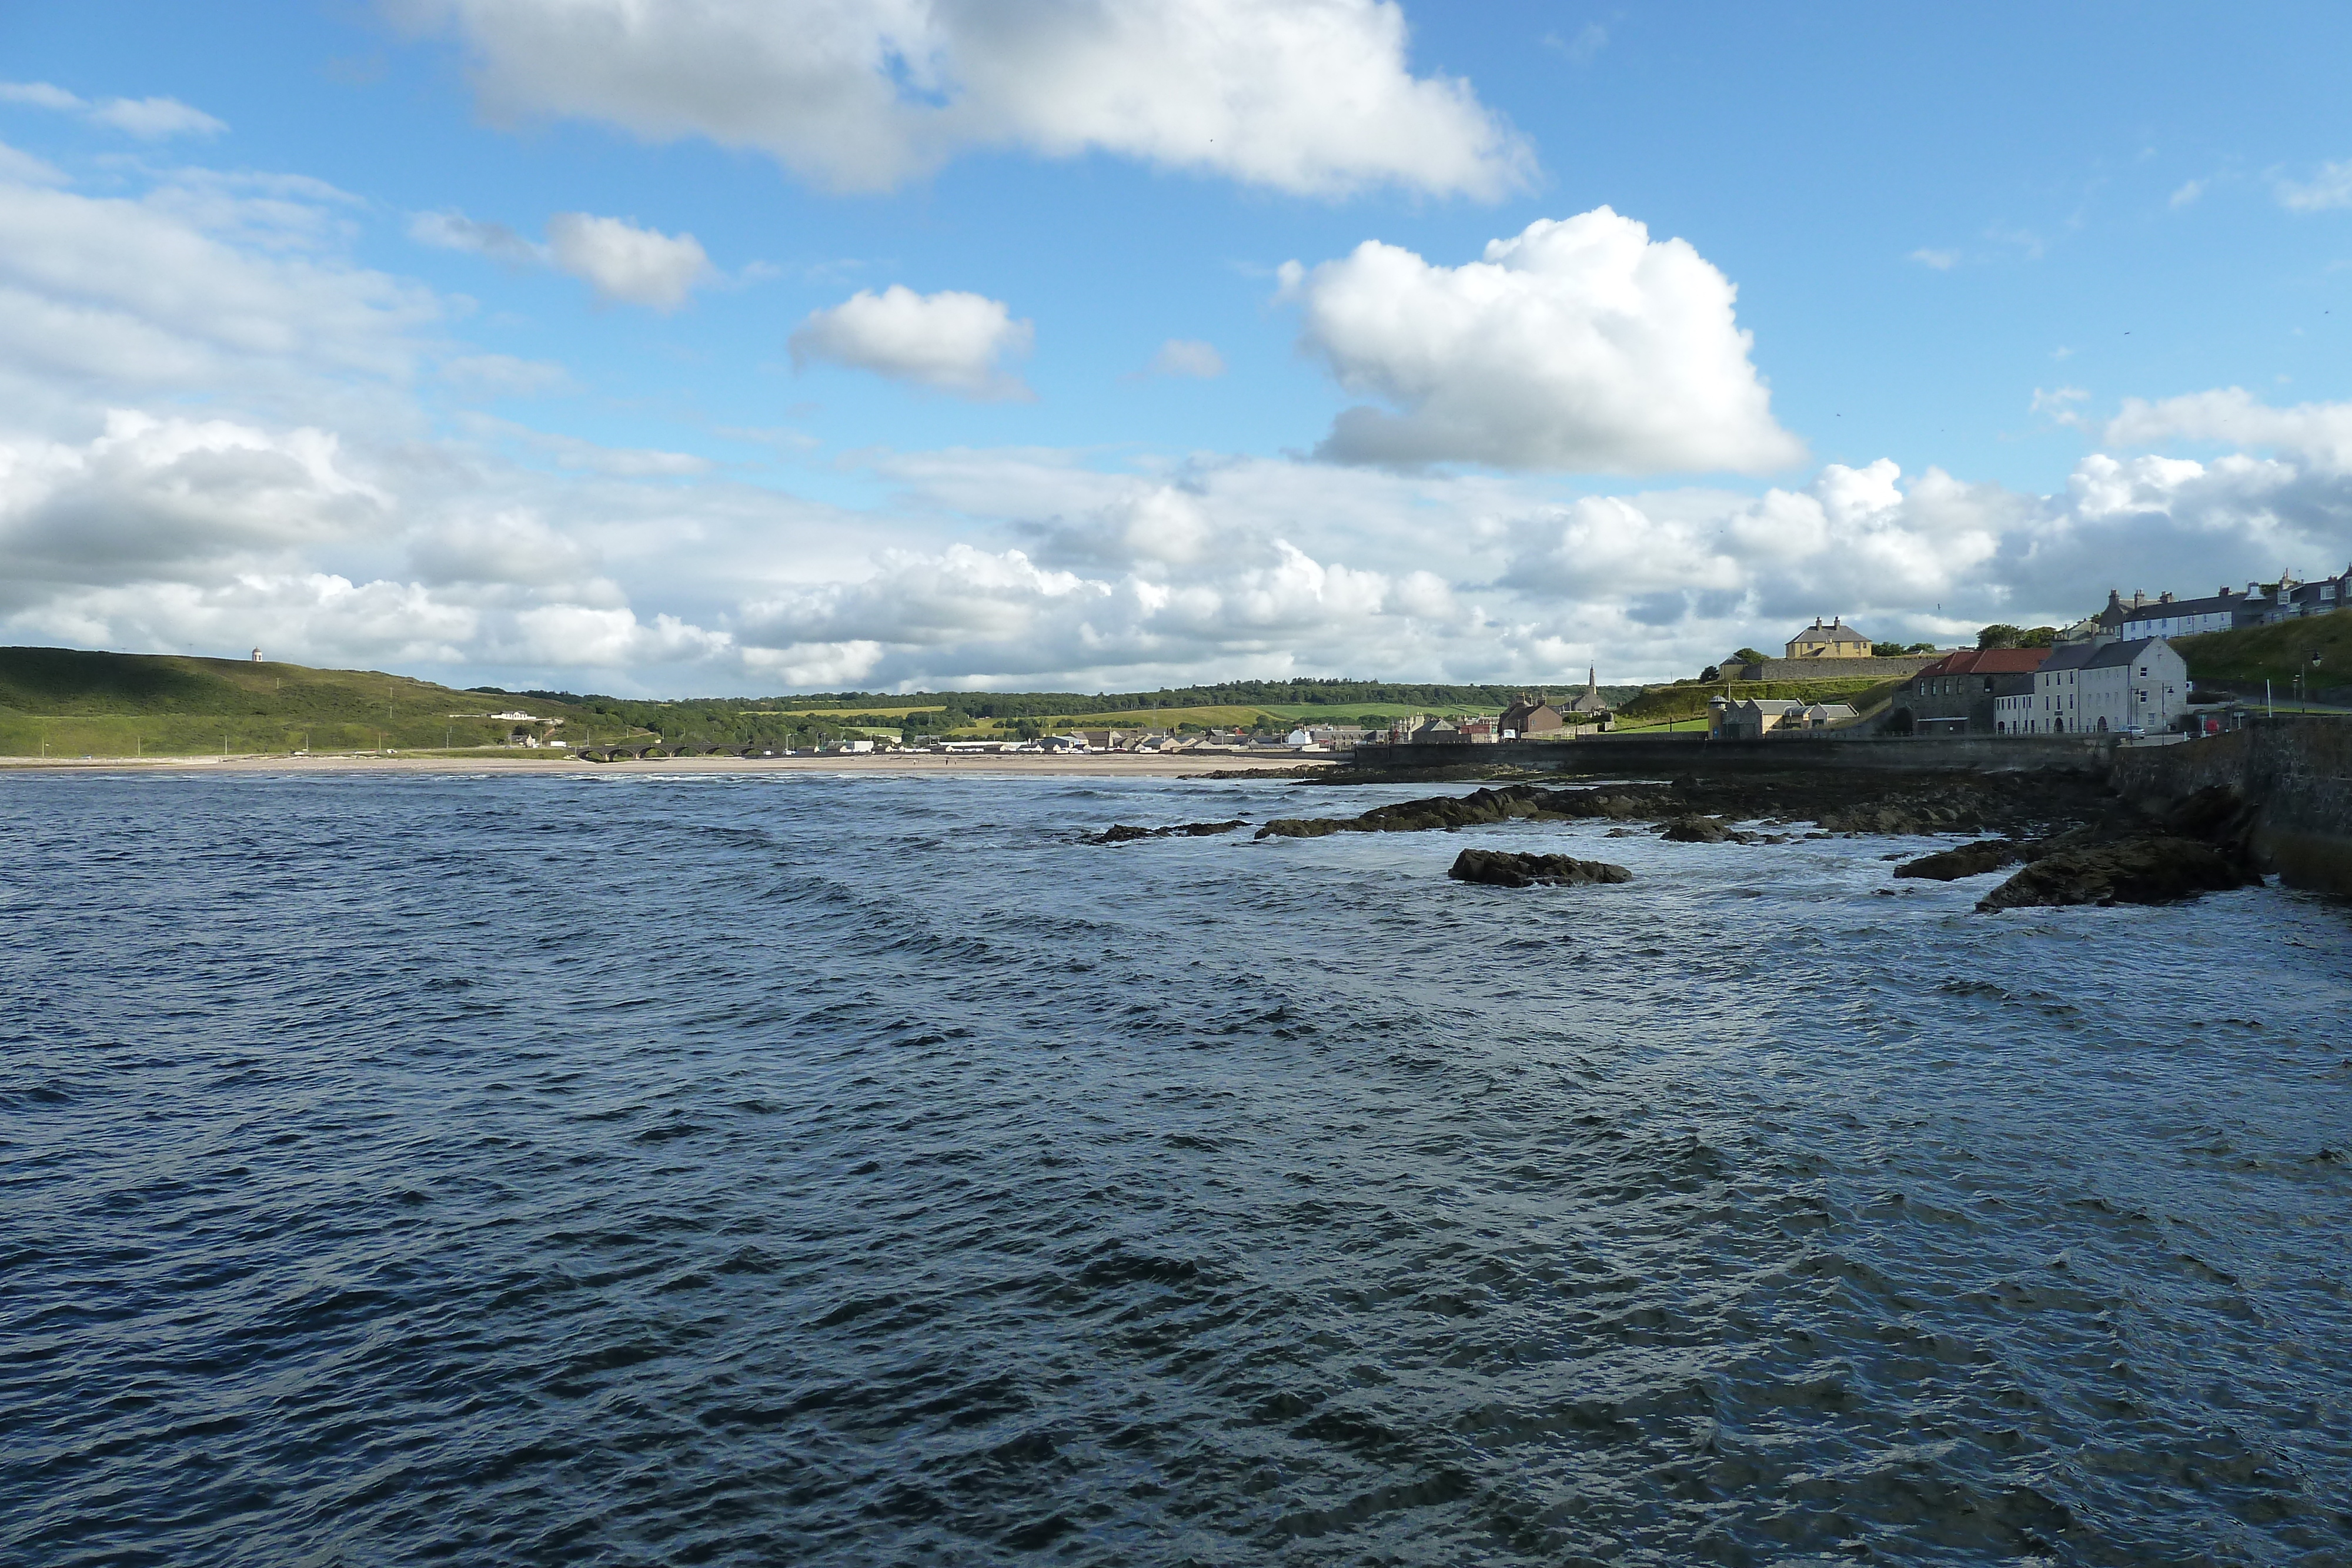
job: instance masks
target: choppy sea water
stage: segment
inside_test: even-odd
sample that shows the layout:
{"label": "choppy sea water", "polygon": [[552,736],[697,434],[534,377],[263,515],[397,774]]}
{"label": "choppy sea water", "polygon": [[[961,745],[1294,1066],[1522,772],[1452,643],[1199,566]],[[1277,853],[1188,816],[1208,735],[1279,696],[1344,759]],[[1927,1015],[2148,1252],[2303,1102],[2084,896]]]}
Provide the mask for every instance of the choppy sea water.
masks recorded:
{"label": "choppy sea water", "polygon": [[[2166,909],[1970,914],[1984,879],[1885,895],[1890,840],[1679,846],[1575,824],[1301,841],[1072,841],[1101,825],[1345,811],[1429,790],[1319,792],[1283,784],[775,776],[560,779],[37,777],[0,782],[0,1563],[52,1564],[696,1563],[2330,1563],[2352,1557],[2352,908],[2267,888]],[[1562,851],[1630,865],[1632,885],[1510,892],[1448,883],[1443,869],[1466,845]]]}

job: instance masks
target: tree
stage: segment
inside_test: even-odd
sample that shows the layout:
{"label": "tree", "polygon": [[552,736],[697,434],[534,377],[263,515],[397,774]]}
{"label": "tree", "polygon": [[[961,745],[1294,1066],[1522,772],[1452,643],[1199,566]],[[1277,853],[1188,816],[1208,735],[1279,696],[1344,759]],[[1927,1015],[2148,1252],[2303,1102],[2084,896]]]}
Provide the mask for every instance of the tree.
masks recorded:
{"label": "tree", "polygon": [[1767,663],[1768,655],[1752,648],[1744,647],[1735,652],[1733,658],[1742,663]]}
{"label": "tree", "polygon": [[1357,722],[1360,727],[1368,731],[1388,727],[1389,721],[1381,716],[1374,714],[1364,714],[1359,716]]}
{"label": "tree", "polygon": [[2023,632],[2018,645],[2026,648],[2050,647],[2054,645],[2058,633],[2056,628],[2045,625],[2032,628]]}
{"label": "tree", "polygon": [[2012,649],[2019,647],[2025,633],[2021,628],[2007,623],[1995,623],[1982,628],[1978,634],[1979,650]]}

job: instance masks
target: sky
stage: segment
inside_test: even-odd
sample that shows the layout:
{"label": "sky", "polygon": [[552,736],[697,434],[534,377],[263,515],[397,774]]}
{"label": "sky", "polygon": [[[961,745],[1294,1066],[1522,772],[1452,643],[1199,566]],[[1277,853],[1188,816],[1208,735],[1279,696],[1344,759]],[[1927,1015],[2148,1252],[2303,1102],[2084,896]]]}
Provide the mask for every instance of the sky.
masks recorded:
{"label": "sky", "polygon": [[2133,591],[2190,594],[2352,564],[2352,8],[2305,5],[1649,5],[1289,0],[289,0],[287,4],[0,0],[0,643],[285,659],[474,684],[655,695],[976,688],[1129,690],[1202,680],[1317,676],[1541,685],[1669,679],[1833,615],[1882,640],[1953,643],[1988,622],[2065,623]]}

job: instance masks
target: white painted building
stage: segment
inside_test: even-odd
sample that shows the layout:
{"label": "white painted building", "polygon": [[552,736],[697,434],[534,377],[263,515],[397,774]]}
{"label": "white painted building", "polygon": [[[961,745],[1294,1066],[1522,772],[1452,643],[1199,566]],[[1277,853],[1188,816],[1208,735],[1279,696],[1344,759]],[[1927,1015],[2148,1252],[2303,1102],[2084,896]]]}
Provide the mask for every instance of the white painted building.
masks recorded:
{"label": "white painted building", "polygon": [[2117,645],[2093,632],[2093,640],[2059,645],[2035,671],[2032,692],[1996,698],[1997,734],[2079,734],[2087,728],[2082,707],[2082,673],[2092,658],[2106,647]]}
{"label": "white painted building", "polygon": [[2082,732],[2117,733],[2135,730],[2151,734],[2168,730],[2187,708],[2189,685],[2185,660],[2162,638],[2116,642],[2092,650],[2072,687],[2080,701],[2069,716],[2079,716]]}

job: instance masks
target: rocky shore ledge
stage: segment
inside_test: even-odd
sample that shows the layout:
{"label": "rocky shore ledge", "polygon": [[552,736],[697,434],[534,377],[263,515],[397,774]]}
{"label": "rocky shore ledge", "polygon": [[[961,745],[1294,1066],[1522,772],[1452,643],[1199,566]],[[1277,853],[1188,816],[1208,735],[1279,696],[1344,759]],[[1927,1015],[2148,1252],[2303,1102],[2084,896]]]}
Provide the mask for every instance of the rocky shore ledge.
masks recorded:
{"label": "rocky shore ledge", "polygon": [[[2261,882],[2246,846],[2252,811],[2226,787],[2204,789],[2158,816],[2138,810],[2095,779],[2073,772],[2008,772],[1901,777],[1826,774],[1556,788],[1517,783],[1378,807],[1349,818],[1282,818],[1258,828],[1255,838],[1448,830],[1519,821],[1640,822],[1671,842],[1748,845],[1839,836],[1979,833],[1994,836],[1923,855],[1896,868],[1895,876],[1948,881],[2023,866],[1979,902],[1981,912],[2032,905],[2155,904]],[[1465,880],[1523,886],[1540,882],[1629,881],[1621,868],[1554,856],[1478,857],[1486,852],[1466,852],[1450,874]]]}

